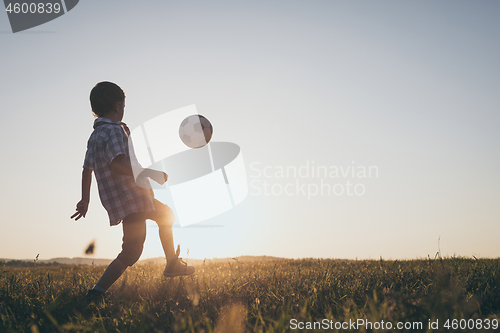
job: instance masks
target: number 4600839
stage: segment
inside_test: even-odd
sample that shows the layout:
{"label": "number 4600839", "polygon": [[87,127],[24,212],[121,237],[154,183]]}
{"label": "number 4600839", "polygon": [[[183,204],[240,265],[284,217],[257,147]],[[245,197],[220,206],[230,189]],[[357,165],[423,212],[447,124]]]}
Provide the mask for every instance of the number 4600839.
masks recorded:
{"label": "number 4600839", "polygon": [[30,13],[33,14],[37,13],[40,14],[44,14],[59,13],[61,10],[61,5],[58,3],[9,3],[6,8],[6,12],[10,13],[19,14],[26,14]]}

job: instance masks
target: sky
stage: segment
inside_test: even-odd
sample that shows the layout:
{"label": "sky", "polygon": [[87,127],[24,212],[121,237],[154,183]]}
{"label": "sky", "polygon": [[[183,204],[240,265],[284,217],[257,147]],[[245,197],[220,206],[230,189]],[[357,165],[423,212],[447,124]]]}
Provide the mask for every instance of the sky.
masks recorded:
{"label": "sky", "polygon": [[[249,195],[234,208],[192,228],[174,228],[174,240],[190,258],[232,257],[242,255],[265,255],[291,258],[412,259],[434,256],[439,249],[443,256],[500,257],[500,94],[500,26],[498,1],[416,1],[412,2],[310,1],[112,1],[87,0],[57,19],[23,32],[12,34],[6,12],[0,13],[0,150],[2,154],[0,205],[0,258],[24,259],[85,256],[83,252],[92,239],[96,242],[95,258],[115,258],[121,249],[122,226],[110,227],[107,214],[100,202],[94,178],[88,215],[77,222],[70,219],[81,196],[81,169],[94,118],[90,110],[89,92],[98,81],[116,82],[127,94],[124,121],[132,129],[159,115],[192,104],[214,125],[213,142],[224,141],[239,144],[248,176]],[[155,223],[148,220],[148,235],[141,259],[163,256]]]}

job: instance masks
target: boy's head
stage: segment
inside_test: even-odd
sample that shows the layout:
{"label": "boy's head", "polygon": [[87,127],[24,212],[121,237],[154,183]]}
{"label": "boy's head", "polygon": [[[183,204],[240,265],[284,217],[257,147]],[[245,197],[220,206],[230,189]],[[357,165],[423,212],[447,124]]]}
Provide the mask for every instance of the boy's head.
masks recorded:
{"label": "boy's head", "polygon": [[91,91],[90,96],[90,100],[92,111],[97,117],[105,117],[109,116],[115,112],[119,112],[121,108],[121,115],[123,118],[123,109],[124,105],[125,95],[122,89],[114,83],[105,81],[97,84]]}

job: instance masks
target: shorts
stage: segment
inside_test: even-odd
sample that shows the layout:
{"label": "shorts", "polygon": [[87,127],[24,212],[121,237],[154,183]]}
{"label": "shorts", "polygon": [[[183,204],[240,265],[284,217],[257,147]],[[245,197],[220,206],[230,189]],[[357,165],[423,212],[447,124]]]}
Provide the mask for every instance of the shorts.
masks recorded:
{"label": "shorts", "polygon": [[122,223],[123,227],[122,250],[117,257],[120,261],[129,266],[134,265],[138,260],[142,254],[144,242],[146,238],[146,220],[149,219],[155,221],[160,229],[167,227],[170,228],[175,221],[175,216],[171,208],[157,200],[153,199],[155,210],[148,212],[142,212],[132,213],[125,217]]}

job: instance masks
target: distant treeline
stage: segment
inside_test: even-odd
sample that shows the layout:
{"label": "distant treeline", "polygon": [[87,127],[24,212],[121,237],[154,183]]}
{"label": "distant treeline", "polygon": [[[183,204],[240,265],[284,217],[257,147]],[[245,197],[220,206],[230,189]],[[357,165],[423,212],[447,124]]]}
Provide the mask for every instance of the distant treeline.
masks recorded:
{"label": "distant treeline", "polygon": [[44,266],[57,266],[62,264],[55,262],[39,262],[31,261],[33,262],[21,260],[10,260],[7,262],[4,260],[0,260],[0,266],[6,266],[13,267],[11,266],[18,267],[23,267]]}
{"label": "distant treeline", "polygon": [[[62,258],[41,259],[43,260],[31,259],[23,259],[17,260],[4,258],[0,259],[0,266],[9,266],[24,267],[56,265],[93,265],[91,266],[108,265],[111,263],[112,259],[93,258],[83,258],[79,257],[73,258],[60,257]],[[213,263],[220,262],[218,263],[235,262],[251,262],[255,261],[259,262],[276,261],[286,260],[285,258],[281,258],[269,256],[238,256],[240,257],[226,258],[194,259],[185,259],[192,265],[203,265],[206,263]],[[137,265],[160,264],[165,264],[165,257],[158,257],[156,258],[149,258],[138,261]]]}

